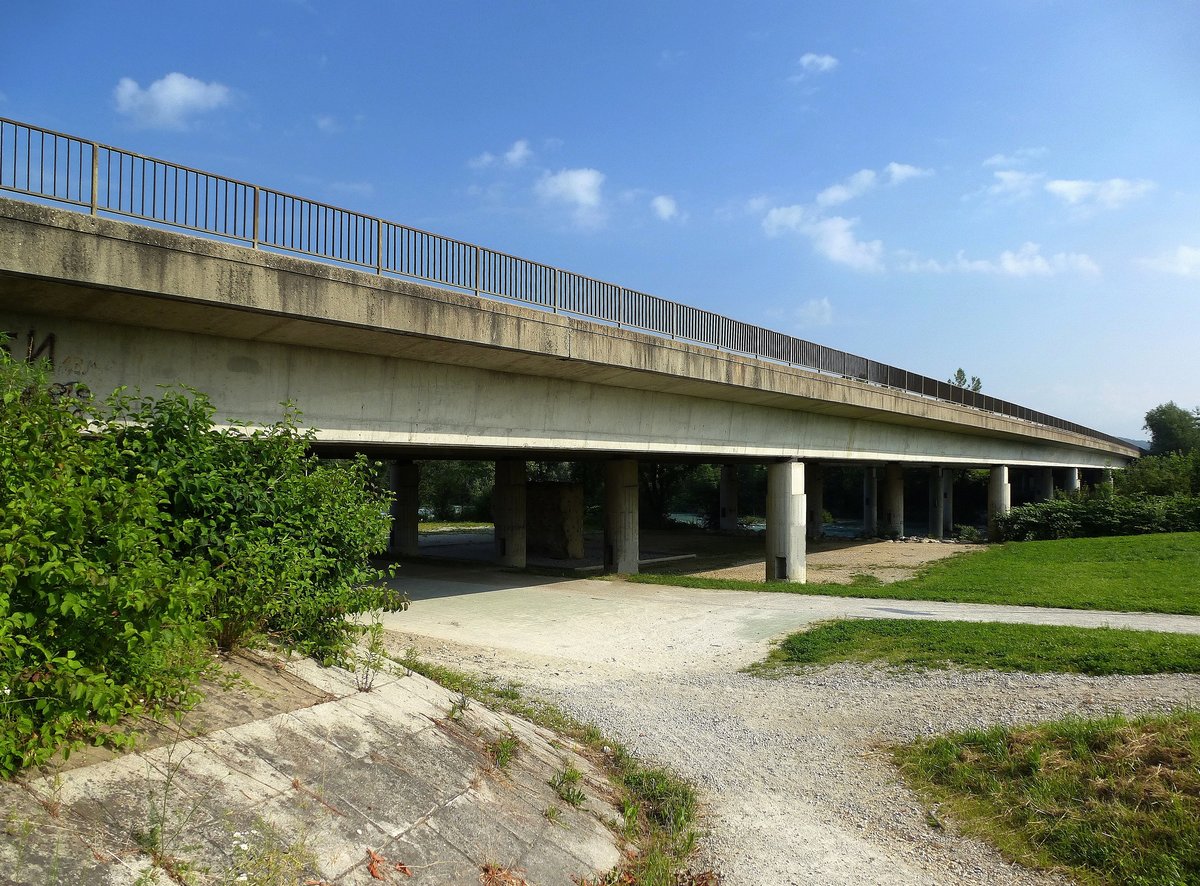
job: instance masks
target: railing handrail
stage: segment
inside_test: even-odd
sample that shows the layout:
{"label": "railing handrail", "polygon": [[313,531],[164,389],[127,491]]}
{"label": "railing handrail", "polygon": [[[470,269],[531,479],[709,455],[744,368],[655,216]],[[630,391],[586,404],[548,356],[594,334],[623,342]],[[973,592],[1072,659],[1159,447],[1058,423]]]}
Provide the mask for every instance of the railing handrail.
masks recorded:
{"label": "railing handrail", "polygon": [[[124,216],[235,241],[401,277],[432,282],[485,296],[512,300],[578,316],[885,387],[1128,446],[1124,440],[1075,423],[866,358],[596,278],[357,211],[0,116],[0,190],[90,209],[90,213]],[[65,145],[66,156],[60,177],[59,144]],[[90,149],[88,176],[83,175],[85,149]],[[8,133],[11,137],[11,169],[6,158]],[[102,151],[106,155],[105,176],[100,175]],[[53,147],[47,171],[47,144]],[[153,180],[147,191],[147,164]],[[118,176],[115,192],[112,179],[114,167]],[[77,147],[73,170],[72,145]],[[33,165],[35,145],[39,164]]]}

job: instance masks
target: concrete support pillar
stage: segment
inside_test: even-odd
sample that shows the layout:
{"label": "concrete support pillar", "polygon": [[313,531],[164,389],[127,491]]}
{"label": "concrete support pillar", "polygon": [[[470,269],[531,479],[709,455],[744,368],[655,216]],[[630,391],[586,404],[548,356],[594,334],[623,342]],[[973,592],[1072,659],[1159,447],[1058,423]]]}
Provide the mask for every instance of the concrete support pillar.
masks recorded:
{"label": "concrete support pillar", "polygon": [[392,524],[387,553],[392,556],[418,556],[419,466],[412,462],[389,461],[387,465],[389,491],[393,494],[391,509]]}
{"label": "concrete support pillar", "polygon": [[882,503],[882,531],[884,535],[900,537],[904,535],[904,502],[903,469],[899,464],[888,464],[884,470],[884,488],[881,495]]}
{"label": "concrete support pillar", "polygon": [[1037,474],[1037,483],[1036,496],[1038,501],[1049,501],[1053,499],[1055,489],[1053,468],[1046,467],[1038,469]]}
{"label": "concrete support pillar", "polygon": [[501,565],[519,568],[526,567],[527,535],[526,510],[527,503],[526,462],[522,460],[496,460],[495,481],[492,502],[496,561]]}
{"label": "concrete support pillar", "polygon": [[805,467],[802,462],[788,461],[769,464],[767,473],[766,580],[806,581],[805,536],[806,512]]}
{"label": "concrete support pillar", "polygon": [[1064,484],[1064,491],[1069,494],[1078,494],[1081,486],[1080,469],[1076,467],[1066,468]]}
{"label": "concrete support pillar", "polygon": [[631,459],[621,459],[607,462],[605,468],[604,553],[604,565],[606,570],[626,574],[638,573],[639,550],[638,469],[638,461]]}
{"label": "concrete support pillar", "polygon": [[929,489],[928,493],[929,509],[928,525],[929,529],[929,537],[940,539],[944,537],[944,521],[943,468],[939,466],[930,467],[929,476]]}
{"label": "concrete support pillar", "polygon": [[954,516],[953,507],[955,470],[950,468],[943,468],[941,477],[942,515],[942,538],[953,536],[954,531]]}
{"label": "concrete support pillar", "polygon": [[823,500],[824,470],[822,464],[811,462],[805,463],[804,488],[807,504],[807,538],[815,540],[823,538]]}
{"label": "concrete support pillar", "polygon": [[863,535],[868,538],[878,536],[878,491],[877,472],[874,466],[864,467],[863,498]]}
{"label": "concrete support pillar", "polygon": [[1114,487],[1114,471],[1110,468],[1100,469],[1098,485],[1103,487],[1107,487],[1110,490]]}
{"label": "concrete support pillar", "polygon": [[991,467],[988,496],[988,535],[991,540],[999,540],[995,522],[996,517],[1009,513],[1011,502],[1011,487],[1009,481],[1009,472],[1007,466],[1000,465]]}
{"label": "concrete support pillar", "polygon": [[735,532],[738,527],[738,478],[736,465],[726,464],[721,467],[719,490],[719,529],[726,532]]}

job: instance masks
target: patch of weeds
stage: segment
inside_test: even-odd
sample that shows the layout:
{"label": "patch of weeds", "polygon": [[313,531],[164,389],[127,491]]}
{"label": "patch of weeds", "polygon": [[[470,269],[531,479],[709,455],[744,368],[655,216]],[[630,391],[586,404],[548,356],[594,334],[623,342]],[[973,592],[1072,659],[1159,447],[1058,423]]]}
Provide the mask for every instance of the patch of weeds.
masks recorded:
{"label": "patch of weeds", "polygon": [[179,853],[191,847],[183,847],[177,842],[201,809],[203,798],[197,796],[184,806],[179,806],[175,782],[184,764],[193,751],[189,748],[180,755],[182,733],[180,724],[175,739],[165,749],[165,758],[161,767],[162,779],[157,784],[151,775],[151,764],[147,760],[147,819],[145,828],[135,828],[130,832],[134,843],[176,883],[187,884],[194,882],[200,872],[179,857]]}
{"label": "patch of weeds", "polygon": [[[517,685],[490,677],[479,677],[422,660],[411,648],[400,661],[405,667],[453,691],[471,696],[492,710],[520,717],[590,748],[594,763],[602,765],[618,792],[617,802],[622,806],[624,836],[639,849],[612,872],[594,881],[581,881],[581,886],[611,884],[646,886],[715,886],[717,879],[711,872],[688,872],[687,859],[695,849],[696,796],[692,787],[666,770],[646,767],[618,743],[604,737],[594,725],[582,723],[542,700],[522,698]],[[542,813],[550,822],[561,818],[561,811],[553,805]]]}
{"label": "patch of weeds", "polygon": [[586,801],[586,797],[579,785],[583,774],[572,764],[568,762],[548,781],[549,785],[563,801],[576,808],[582,806]]}
{"label": "patch of weeds", "polygon": [[487,745],[487,752],[494,766],[501,770],[505,770],[511,761],[516,757],[521,745],[520,740],[510,731],[508,735]]}
{"label": "patch of weeds", "polygon": [[516,871],[507,866],[494,863],[485,863],[481,868],[480,881],[483,886],[527,886],[527,881]]}
{"label": "patch of weeds", "polygon": [[922,792],[950,811],[964,832],[990,840],[1009,858],[1033,866],[1067,871],[1084,882],[1102,884],[1183,884],[1200,882],[1200,711],[1181,711],[1170,714],[1129,719],[1118,716],[1097,720],[1068,720],[1028,727],[979,730],[928,739],[893,749],[894,758],[904,775]]}
{"label": "patch of weeds", "polygon": [[361,692],[369,692],[373,689],[376,678],[387,662],[386,650],[383,641],[383,624],[377,619],[366,628],[366,640],[363,651],[353,658],[355,688]]}
{"label": "patch of weeds", "polygon": [[558,806],[550,805],[542,813],[547,820],[553,824],[562,824],[562,818],[561,811]]}
{"label": "patch of weeds", "polygon": [[447,713],[447,719],[454,721],[461,720],[464,713],[470,709],[470,699],[465,693],[460,692],[459,697],[453,701]]}
{"label": "patch of weeds", "polygon": [[225,879],[226,882],[251,886],[283,886],[297,883],[306,875],[313,876],[316,870],[316,857],[306,844],[308,840],[303,836],[297,841],[287,841],[260,819],[248,832],[237,831],[233,833],[233,860]]}

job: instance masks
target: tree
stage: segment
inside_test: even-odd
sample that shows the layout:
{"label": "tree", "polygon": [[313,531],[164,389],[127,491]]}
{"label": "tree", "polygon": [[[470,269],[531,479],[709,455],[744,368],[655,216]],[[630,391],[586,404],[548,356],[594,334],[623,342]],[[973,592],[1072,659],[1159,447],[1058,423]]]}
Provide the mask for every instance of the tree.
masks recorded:
{"label": "tree", "polygon": [[975,392],[979,392],[982,387],[982,382],[980,378],[976,376],[967,376],[962,368],[959,367],[953,377],[947,380],[949,384]]}
{"label": "tree", "polygon": [[1151,433],[1151,454],[1158,455],[1176,452],[1186,454],[1200,448],[1200,407],[1190,412],[1171,401],[1153,408],[1146,413],[1144,428]]}

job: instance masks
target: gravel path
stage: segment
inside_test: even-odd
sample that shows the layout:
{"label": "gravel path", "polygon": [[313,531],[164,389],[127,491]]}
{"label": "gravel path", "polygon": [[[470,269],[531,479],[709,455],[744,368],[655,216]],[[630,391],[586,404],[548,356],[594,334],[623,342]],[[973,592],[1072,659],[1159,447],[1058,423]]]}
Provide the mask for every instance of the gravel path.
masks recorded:
{"label": "gravel path", "polygon": [[[414,597],[413,608],[387,622],[395,648],[413,645],[433,659],[514,679],[583,719],[591,720],[643,757],[666,764],[699,785],[707,814],[703,851],[728,886],[771,884],[1046,884],[1065,880],[1007,864],[988,846],[929,826],[926,806],[902,784],[888,759],[885,745],[943,731],[997,723],[1024,723],[1077,714],[1158,710],[1200,701],[1200,676],[1093,678],[1065,675],[1015,675],[990,672],[903,674],[844,664],[764,681],[737,671],[765,654],[772,638],[824,615],[830,606],[863,607],[863,614],[895,616],[911,609],[912,603],[670,589],[616,582],[537,580],[476,570],[459,572],[406,570],[402,584]],[[929,618],[929,609],[954,613],[954,604],[923,604],[911,614]],[[1200,618],[1159,624],[1200,631]],[[999,607],[963,607],[976,619]],[[1120,615],[1100,614],[1096,623],[1121,624]]]}

